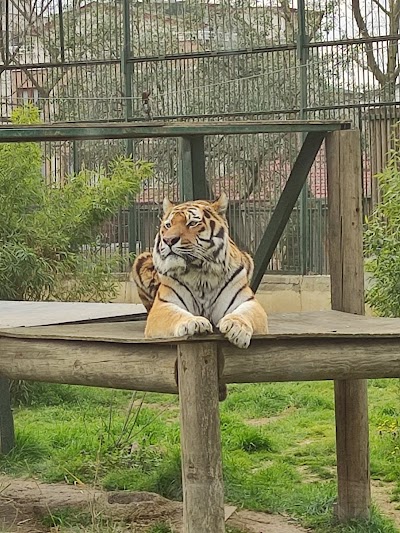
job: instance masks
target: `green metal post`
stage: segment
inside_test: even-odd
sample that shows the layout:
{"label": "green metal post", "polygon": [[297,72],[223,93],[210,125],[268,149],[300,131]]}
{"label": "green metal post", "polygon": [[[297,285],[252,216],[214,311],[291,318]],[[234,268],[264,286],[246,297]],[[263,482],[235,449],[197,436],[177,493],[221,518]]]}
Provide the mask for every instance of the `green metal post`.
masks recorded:
{"label": "green metal post", "polygon": [[60,58],[61,62],[65,63],[65,38],[64,25],[63,8],[63,4],[62,0],[58,0],[58,8],[59,28],[60,50]]}
{"label": "green metal post", "polygon": [[10,4],[9,0],[6,0],[5,5],[5,64],[9,66],[10,60],[10,7],[9,3]]}
{"label": "green metal post", "polygon": [[79,156],[78,147],[78,141],[74,141],[72,142],[73,160],[73,165],[74,173],[77,174],[80,172],[81,168],[80,160]]}
{"label": "green metal post", "polygon": [[[130,18],[130,11],[129,0],[123,0],[123,33],[124,43],[121,56],[121,70],[123,75],[124,85],[124,94],[125,100],[124,104],[125,114],[125,119],[128,123],[132,119],[133,115],[132,86],[132,79],[133,69],[132,65],[129,61],[131,54]],[[136,252],[136,228],[134,199],[131,198],[127,201],[129,202],[128,213],[128,239],[129,253]],[[133,138],[128,138],[126,142],[126,154],[133,157]]]}
{"label": "green metal post", "polygon": [[[308,80],[307,72],[308,52],[307,44],[309,40],[307,34],[305,12],[305,0],[298,0],[298,26],[297,49],[297,54],[300,66],[300,103],[299,118],[303,121],[306,117],[306,111],[308,100],[307,88]],[[309,223],[308,202],[308,187],[306,183],[301,191],[300,200],[300,253],[301,273],[306,274],[309,269],[308,253],[309,251],[309,238],[308,227]],[[301,136],[303,143],[305,138],[306,134],[302,132]]]}
{"label": "green metal post", "polygon": [[12,413],[10,395],[10,384],[8,379],[0,376],[0,450],[1,454],[7,454],[15,447],[15,439],[13,415]]}
{"label": "green metal post", "polygon": [[204,136],[198,135],[191,135],[180,139],[179,179],[181,194],[181,198],[185,201],[197,199],[208,199],[210,195],[209,189],[206,178],[205,167]]}

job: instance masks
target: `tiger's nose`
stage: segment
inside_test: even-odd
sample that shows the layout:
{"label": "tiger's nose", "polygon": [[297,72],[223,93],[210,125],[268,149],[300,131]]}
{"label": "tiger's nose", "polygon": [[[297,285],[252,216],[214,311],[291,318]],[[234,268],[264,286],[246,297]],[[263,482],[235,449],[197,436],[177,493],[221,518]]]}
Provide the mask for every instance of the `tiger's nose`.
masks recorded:
{"label": "tiger's nose", "polygon": [[178,242],[180,238],[176,236],[172,237],[163,237],[164,242],[169,246],[171,247],[172,246]]}

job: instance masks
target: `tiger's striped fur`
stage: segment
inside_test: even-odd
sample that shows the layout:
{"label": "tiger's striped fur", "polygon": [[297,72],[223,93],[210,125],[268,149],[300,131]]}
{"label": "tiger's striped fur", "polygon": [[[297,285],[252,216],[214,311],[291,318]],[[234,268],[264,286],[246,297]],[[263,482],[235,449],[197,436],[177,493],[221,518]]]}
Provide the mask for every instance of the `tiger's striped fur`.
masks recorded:
{"label": "tiger's striped fur", "polygon": [[145,252],[137,257],[132,268],[132,276],[138,288],[138,293],[148,312],[145,336],[153,338],[177,337],[199,333],[212,332],[215,325],[234,344],[242,348],[248,347],[253,334],[267,333],[267,315],[255,297],[249,285],[253,270],[253,261],[247,253],[240,251],[229,236],[226,218],[227,198],[224,193],[214,204],[206,201],[195,201],[174,205],[164,199],[164,214],[159,231],[155,239],[153,253]]}

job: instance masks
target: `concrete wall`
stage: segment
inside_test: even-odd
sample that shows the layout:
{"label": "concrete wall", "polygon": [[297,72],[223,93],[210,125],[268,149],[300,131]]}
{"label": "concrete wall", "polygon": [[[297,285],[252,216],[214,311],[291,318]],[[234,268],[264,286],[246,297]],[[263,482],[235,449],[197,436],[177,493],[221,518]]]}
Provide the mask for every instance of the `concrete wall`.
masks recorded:
{"label": "concrete wall", "polygon": [[[265,275],[257,293],[257,296],[260,302],[269,313],[312,311],[330,309],[330,281],[329,276],[313,276],[281,275]],[[140,303],[137,293],[135,285],[132,281],[121,281],[119,285],[119,293],[115,301],[119,303]]]}

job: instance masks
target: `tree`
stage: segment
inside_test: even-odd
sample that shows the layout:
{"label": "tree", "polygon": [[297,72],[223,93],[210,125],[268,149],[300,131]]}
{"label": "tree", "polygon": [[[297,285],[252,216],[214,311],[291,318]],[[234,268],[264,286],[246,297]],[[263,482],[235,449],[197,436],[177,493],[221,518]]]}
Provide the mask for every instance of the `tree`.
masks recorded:
{"label": "tree", "polygon": [[[358,62],[363,68],[367,68],[371,73],[380,86],[381,92],[381,100],[386,101],[395,101],[395,87],[400,73],[399,50],[400,28],[400,0],[372,0],[371,4],[367,4],[358,0],[352,0],[352,12],[361,37],[367,40],[363,47],[363,53],[358,57]],[[373,41],[373,37],[383,34],[389,35],[390,39],[378,43]]]}
{"label": "tree", "polygon": [[[42,175],[42,151],[37,143],[17,143],[13,144],[0,144],[0,299],[31,300],[59,299],[64,300],[107,300],[115,289],[113,277],[117,257],[104,258],[100,252],[99,242],[101,225],[125,203],[128,195],[137,193],[141,180],[151,175],[151,165],[143,162],[135,163],[130,159],[118,158],[111,162],[108,168],[100,167],[95,170],[83,170],[66,178],[63,188],[47,186]],[[39,114],[36,108],[29,106],[15,111],[12,118],[14,123],[39,123]]]}

